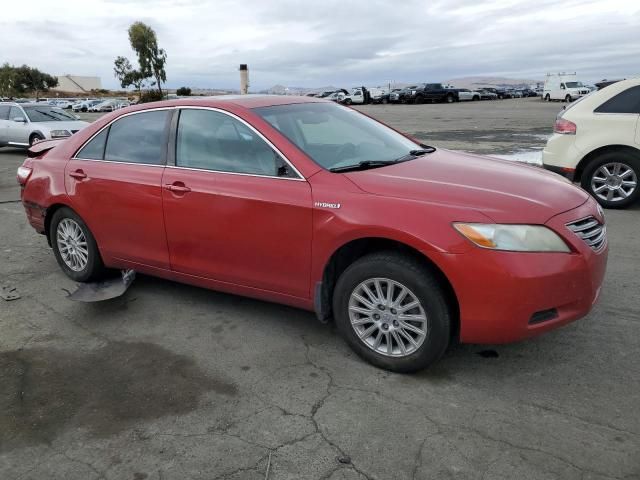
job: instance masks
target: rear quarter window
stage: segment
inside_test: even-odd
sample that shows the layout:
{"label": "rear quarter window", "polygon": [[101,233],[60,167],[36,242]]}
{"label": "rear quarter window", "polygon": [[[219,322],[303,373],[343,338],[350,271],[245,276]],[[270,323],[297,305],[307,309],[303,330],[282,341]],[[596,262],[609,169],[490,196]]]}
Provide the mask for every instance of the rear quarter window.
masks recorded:
{"label": "rear quarter window", "polygon": [[619,93],[602,104],[593,111],[596,113],[611,113],[634,114],[640,114],[640,86],[633,86],[624,91]]}

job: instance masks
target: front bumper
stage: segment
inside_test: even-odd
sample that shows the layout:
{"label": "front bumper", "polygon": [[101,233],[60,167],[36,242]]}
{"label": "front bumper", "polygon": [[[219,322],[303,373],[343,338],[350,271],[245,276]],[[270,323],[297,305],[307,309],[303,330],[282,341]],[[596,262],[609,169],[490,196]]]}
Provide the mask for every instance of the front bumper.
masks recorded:
{"label": "front bumper", "polygon": [[575,175],[575,170],[567,167],[561,167],[547,164],[543,164],[544,169],[545,169],[562,176],[568,179],[573,182]]}
{"label": "front bumper", "polygon": [[546,225],[562,236],[572,249],[573,253],[537,253],[503,252],[474,248],[466,254],[440,254],[440,265],[452,285],[458,300],[460,311],[460,341],[464,343],[489,343],[493,344],[515,342],[556,328],[586,316],[598,299],[605,274],[608,251],[606,243],[599,252],[593,251],[586,243],[566,227],[566,223],[590,216],[602,221],[594,201],[590,199],[582,206],[552,218]]}

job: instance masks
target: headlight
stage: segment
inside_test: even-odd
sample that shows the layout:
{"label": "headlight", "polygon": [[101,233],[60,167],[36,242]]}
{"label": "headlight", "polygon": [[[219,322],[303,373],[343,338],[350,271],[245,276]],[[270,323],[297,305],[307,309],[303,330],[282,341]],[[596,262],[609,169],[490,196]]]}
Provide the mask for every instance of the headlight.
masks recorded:
{"label": "headlight", "polygon": [[415,89],[414,91],[413,89],[411,92],[412,95],[415,95],[416,93]]}
{"label": "headlight", "polygon": [[454,227],[466,238],[479,247],[496,250],[531,252],[570,252],[569,247],[558,235],[547,227],[535,225],[510,225],[504,224],[454,223]]}
{"label": "headlight", "polygon": [[52,130],[51,133],[51,138],[60,138],[67,137],[71,136],[71,133],[67,130]]}

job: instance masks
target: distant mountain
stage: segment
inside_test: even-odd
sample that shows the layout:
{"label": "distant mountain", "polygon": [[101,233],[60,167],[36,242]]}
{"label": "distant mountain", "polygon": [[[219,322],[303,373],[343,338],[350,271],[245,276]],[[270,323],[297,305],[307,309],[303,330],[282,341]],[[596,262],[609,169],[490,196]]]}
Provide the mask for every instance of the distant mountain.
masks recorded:
{"label": "distant mountain", "polygon": [[518,87],[523,88],[537,85],[539,83],[544,83],[540,80],[524,79],[518,79],[502,77],[489,77],[478,76],[474,77],[469,77],[457,78],[448,80],[443,83],[452,85],[457,88],[470,88],[468,89],[487,87]]}

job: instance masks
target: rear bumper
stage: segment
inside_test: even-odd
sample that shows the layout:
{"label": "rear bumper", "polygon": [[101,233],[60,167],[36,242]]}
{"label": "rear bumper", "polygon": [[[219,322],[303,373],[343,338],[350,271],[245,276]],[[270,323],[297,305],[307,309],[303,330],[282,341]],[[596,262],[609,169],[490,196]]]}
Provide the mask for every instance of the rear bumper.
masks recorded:
{"label": "rear bumper", "polygon": [[579,208],[552,218],[546,225],[561,235],[574,251],[570,253],[534,253],[500,252],[476,248],[465,254],[441,254],[439,260],[456,293],[460,309],[460,341],[464,343],[489,343],[493,344],[515,342],[557,328],[587,315],[598,299],[605,274],[608,250],[606,245],[597,253],[566,227],[566,223],[591,215],[599,218],[594,201],[590,200]]}

